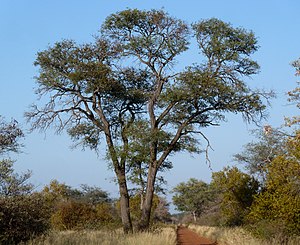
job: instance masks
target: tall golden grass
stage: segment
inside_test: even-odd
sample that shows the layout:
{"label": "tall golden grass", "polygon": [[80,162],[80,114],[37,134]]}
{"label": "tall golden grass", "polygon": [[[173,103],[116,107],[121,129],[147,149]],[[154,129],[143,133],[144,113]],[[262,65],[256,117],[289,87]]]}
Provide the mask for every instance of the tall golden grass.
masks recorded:
{"label": "tall golden grass", "polygon": [[152,233],[137,233],[126,235],[123,234],[121,230],[111,231],[73,231],[53,232],[47,235],[30,241],[25,245],[142,245],[172,245],[176,244],[176,233],[174,228],[168,227],[164,228],[160,231]]}
{"label": "tall golden grass", "polygon": [[205,226],[189,225],[188,227],[200,235],[211,239],[213,240],[217,240],[219,245],[237,245],[235,244],[244,245],[283,245],[281,244],[288,245],[300,245],[300,237],[291,237],[289,238],[280,236],[280,235],[269,240],[262,240],[255,238],[248,232],[241,228],[229,228],[211,227]]}

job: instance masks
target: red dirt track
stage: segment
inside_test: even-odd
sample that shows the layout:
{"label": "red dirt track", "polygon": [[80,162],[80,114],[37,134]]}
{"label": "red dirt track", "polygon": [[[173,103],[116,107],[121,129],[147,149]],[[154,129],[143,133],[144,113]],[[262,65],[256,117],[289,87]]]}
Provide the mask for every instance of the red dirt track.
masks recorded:
{"label": "red dirt track", "polygon": [[217,242],[214,242],[206,238],[200,236],[196,233],[185,227],[181,226],[179,226],[177,230],[177,245],[217,245]]}

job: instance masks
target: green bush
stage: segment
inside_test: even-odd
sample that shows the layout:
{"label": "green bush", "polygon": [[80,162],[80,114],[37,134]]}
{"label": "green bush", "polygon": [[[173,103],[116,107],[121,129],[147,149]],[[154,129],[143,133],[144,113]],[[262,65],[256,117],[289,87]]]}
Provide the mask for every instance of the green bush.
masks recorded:
{"label": "green bush", "polygon": [[0,244],[17,244],[22,241],[26,241],[33,237],[40,235],[46,232],[49,227],[49,210],[44,199],[40,194],[34,193],[35,194],[27,195],[16,196],[6,197],[0,197]]}
{"label": "green bush", "polygon": [[259,224],[270,223],[270,229],[266,225],[266,230],[274,231],[273,234],[283,233],[288,236],[293,235],[300,235],[300,166],[299,162],[300,158],[300,136],[298,133],[296,138],[287,140],[287,151],[284,155],[278,156],[270,163],[266,167],[267,171],[265,185],[264,189],[257,195],[250,209],[250,212],[247,216],[248,223],[252,224],[255,228]]}

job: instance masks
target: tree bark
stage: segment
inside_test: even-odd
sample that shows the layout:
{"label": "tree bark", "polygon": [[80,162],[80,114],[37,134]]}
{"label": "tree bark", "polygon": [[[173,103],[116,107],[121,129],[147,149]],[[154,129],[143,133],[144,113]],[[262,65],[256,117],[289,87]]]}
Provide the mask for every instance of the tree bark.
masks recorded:
{"label": "tree bark", "polygon": [[125,175],[125,171],[123,174],[123,171],[118,171],[117,173],[116,171],[118,181],[120,196],[120,206],[121,218],[123,226],[123,230],[125,234],[132,233],[133,233],[133,229],[130,215],[129,196],[126,180]]}
{"label": "tree bark", "polygon": [[147,186],[145,195],[145,199],[143,204],[142,211],[141,219],[138,225],[138,230],[141,231],[146,231],[149,229],[150,225],[150,221],[152,204],[154,194],[154,190],[156,177],[157,171],[157,167],[151,165],[149,169],[148,177],[147,182]]}

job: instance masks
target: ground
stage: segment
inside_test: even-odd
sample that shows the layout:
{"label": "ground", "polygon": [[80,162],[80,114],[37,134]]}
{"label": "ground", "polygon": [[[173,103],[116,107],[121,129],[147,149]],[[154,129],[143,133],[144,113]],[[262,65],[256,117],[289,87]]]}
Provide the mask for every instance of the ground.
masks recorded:
{"label": "ground", "polygon": [[196,233],[185,227],[181,226],[179,226],[177,230],[177,245],[217,245],[217,242],[212,241],[206,238],[200,236]]}

